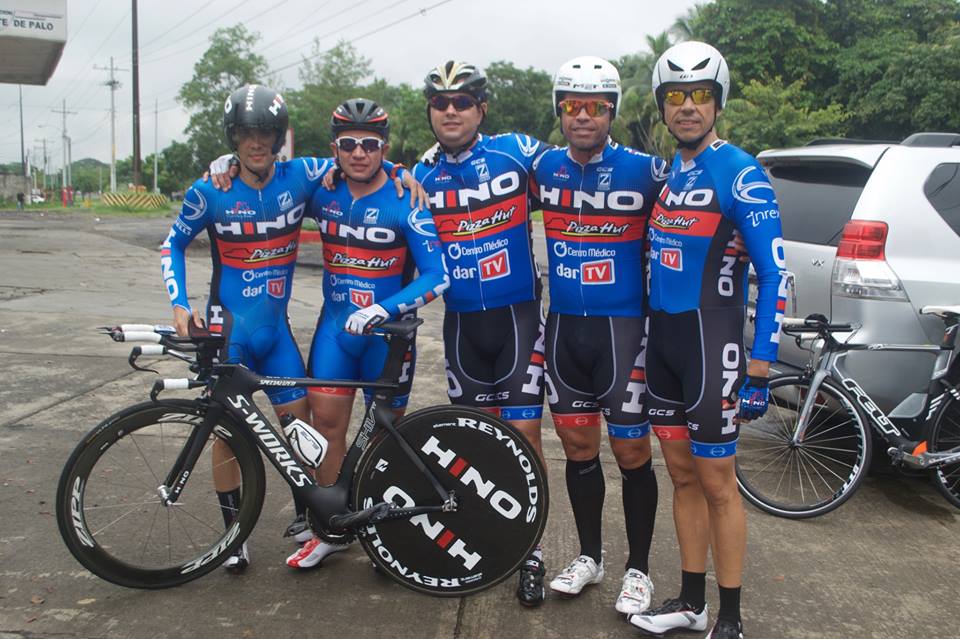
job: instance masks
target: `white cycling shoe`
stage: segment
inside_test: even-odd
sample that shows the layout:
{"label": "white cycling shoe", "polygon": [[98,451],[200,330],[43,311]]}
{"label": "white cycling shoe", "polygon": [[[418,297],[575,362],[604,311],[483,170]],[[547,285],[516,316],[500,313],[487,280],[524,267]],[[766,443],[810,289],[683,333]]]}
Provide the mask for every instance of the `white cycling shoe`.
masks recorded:
{"label": "white cycling shoe", "polygon": [[347,550],[351,544],[332,544],[324,541],[314,536],[295,552],[286,559],[287,566],[297,569],[304,569],[311,568],[317,565],[328,556],[334,553]]}
{"label": "white cycling shoe", "polygon": [[236,551],[223,562],[222,567],[229,572],[236,574],[242,573],[250,563],[250,556],[246,541]]}
{"label": "white cycling shoe", "polygon": [[648,576],[640,570],[631,568],[626,571],[623,578],[621,591],[616,602],[615,607],[618,612],[630,615],[639,614],[648,609],[651,603],[654,590],[652,582]]}
{"label": "white cycling shoe", "polygon": [[702,631],[707,629],[708,613],[706,604],[701,611],[697,611],[684,602],[678,599],[667,599],[661,606],[643,613],[630,616],[628,622],[649,634],[656,636],[660,636],[667,632],[678,629],[697,631]]}
{"label": "white cycling shoe", "polygon": [[552,591],[571,596],[578,595],[585,586],[600,583],[604,576],[603,561],[598,564],[590,556],[580,555],[550,582],[550,587]]}

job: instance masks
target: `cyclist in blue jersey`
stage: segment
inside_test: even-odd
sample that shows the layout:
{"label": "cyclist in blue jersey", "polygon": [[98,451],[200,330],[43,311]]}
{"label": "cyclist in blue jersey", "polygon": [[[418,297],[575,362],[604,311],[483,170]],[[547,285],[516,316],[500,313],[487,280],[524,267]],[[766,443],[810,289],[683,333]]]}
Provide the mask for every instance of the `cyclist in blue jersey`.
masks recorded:
{"label": "cyclist in blue jersey", "polygon": [[605,484],[599,458],[601,413],[606,423],[610,444],[621,472],[623,507],[629,552],[616,610],[630,615],[648,608],[653,592],[648,563],[657,505],[657,482],[652,466],[648,419],[644,410],[644,247],[647,219],[666,174],[666,164],[658,158],[615,144],[608,135],[621,100],[620,76],[614,66],[601,58],[582,56],[562,64],[554,79],[553,100],[568,147],[549,150],[535,161],[532,188],[542,208],[549,262],[550,306],[546,330],[546,391],[554,423],[566,455],[566,482],[580,543],[580,555],[549,583],[553,591],[576,596],[586,585],[599,583],[604,576],[601,529]]}
{"label": "cyclist in blue jersey", "polygon": [[[414,175],[430,196],[431,207],[452,282],[444,297],[446,305],[443,331],[448,394],[453,403],[478,407],[505,418],[526,436],[542,458],[540,428],[543,399],[544,318],[541,303],[541,280],[532,250],[530,207],[527,187],[534,159],[547,148],[541,142],[521,134],[487,136],[478,132],[488,109],[486,77],[475,65],[449,61],[428,72],[425,82],[428,121],[439,144],[414,168]],[[542,553],[539,547],[521,569],[517,597],[523,605],[538,606],[544,598]]]}
{"label": "cyclist in blue jersey", "polygon": [[[225,104],[224,125],[225,137],[240,159],[239,179],[231,190],[224,193],[199,180],[185,194],[183,207],[161,249],[162,275],[173,306],[174,322],[178,334],[187,335],[191,323],[198,327],[203,325],[198,309],[192,309],[187,295],[185,251],[190,242],[204,230],[209,237],[214,271],[205,318],[210,331],[224,335],[226,342],[221,359],[244,364],[260,374],[297,377],[306,374],[303,361],[290,329],[287,314],[298,247],[301,221],[307,202],[329,163],[312,158],[276,164],[275,157],[282,144],[288,123],[287,108],[279,93],[261,85],[247,85],[232,93]],[[239,500],[239,476],[228,447],[218,438],[213,443],[214,480],[226,525],[233,520]],[[305,389],[276,389],[266,391],[278,415],[290,414],[302,419],[310,418]],[[231,570],[242,571],[250,561],[246,543],[224,565]]]}
{"label": "cyclist in blue jersey", "polygon": [[[416,309],[441,295],[450,286],[439,241],[430,212],[409,206],[404,199],[397,199],[381,164],[389,146],[389,123],[387,113],[371,100],[351,98],[333,112],[331,127],[334,157],[343,177],[333,192],[317,189],[310,201],[310,215],[317,218],[321,232],[324,259],[323,308],[319,318],[309,360],[310,375],[317,378],[372,381],[380,376],[387,353],[387,345],[380,336],[368,335],[371,328],[392,317],[414,315]],[[318,477],[322,485],[332,484],[338,476],[346,448],[346,435],[353,403],[354,389],[310,388],[309,399],[314,426],[325,436],[330,445]],[[335,539],[312,539],[286,561],[293,568],[311,568],[331,553],[347,549],[348,545]],[[414,373],[415,353],[411,346],[392,408],[401,415],[407,403]],[[366,402],[372,401],[372,392],[365,392]]]}
{"label": "cyclist in blue jersey", "polygon": [[[720,52],[701,42],[683,42],[669,49],[660,57],[653,74],[653,90],[665,124],[678,141],[679,151],[649,220],[650,313],[647,360],[648,414],[661,446],[674,486],[674,514],[680,548],[682,572],[680,596],[629,620],[648,633],[659,634],[675,628],[705,630],[708,622],[704,591],[708,545],[712,545],[720,602],[718,617],[708,636],[714,639],[743,638],[740,599],[747,521],[735,477],[735,453],[740,424],[763,414],[767,407],[767,380],[770,362],[776,359],[786,294],[785,263],[777,202],[768,178],[754,157],[719,138],[712,128],[729,95],[729,70]],[[737,260],[732,238],[736,229],[743,237],[758,277],[754,340],[749,365],[743,347],[747,278],[747,266]],[[730,399],[739,387],[739,407]]]}

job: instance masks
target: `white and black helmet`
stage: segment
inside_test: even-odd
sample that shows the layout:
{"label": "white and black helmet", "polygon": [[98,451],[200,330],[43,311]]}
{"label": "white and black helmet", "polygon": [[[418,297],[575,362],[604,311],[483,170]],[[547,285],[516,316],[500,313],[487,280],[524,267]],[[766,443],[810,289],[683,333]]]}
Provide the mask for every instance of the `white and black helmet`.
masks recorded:
{"label": "white and black helmet", "polygon": [[562,65],[555,75],[553,85],[553,100],[556,116],[560,115],[559,103],[561,94],[566,92],[614,94],[613,118],[617,113],[622,94],[620,77],[616,68],[607,60],[593,56],[581,56],[568,61]]}
{"label": "white and black helmet", "polygon": [[248,128],[265,130],[273,133],[275,137],[270,151],[276,155],[283,146],[288,126],[288,110],[282,97],[276,90],[260,85],[250,84],[233,91],[224,104],[223,127],[225,137],[231,150],[237,151],[237,143],[234,131],[239,128]]}
{"label": "white and black helmet", "polygon": [[658,106],[663,112],[663,86],[669,84],[682,84],[702,82],[713,82],[717,93],[716,99],[721,109],[725,108],[730,86],[729,68],[724,58],[716,48],[703,42],[688,41],[676,44],[663,53],[657,62],[652,74],[652,89]]}

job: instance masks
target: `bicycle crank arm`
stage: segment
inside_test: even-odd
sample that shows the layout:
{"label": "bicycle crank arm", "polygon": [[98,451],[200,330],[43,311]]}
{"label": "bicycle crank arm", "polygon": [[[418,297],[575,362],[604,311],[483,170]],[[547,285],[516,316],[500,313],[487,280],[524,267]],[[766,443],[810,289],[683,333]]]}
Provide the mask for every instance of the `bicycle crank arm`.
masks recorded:
{"label": "bicycle crank arm", "polygon": [[434,506],[418,506],[402,508],[391,502],[381,502],[363,510],[351,513],[333,516],[328,522],[333,530],[354,530],[369,524],[374,524],[385,521],[408,518],[427,513],[448,512],[454,512],[457,508],[455,497],[452,493],[443,504]]}
{"label": "bicycle crank arm", "polygon": [[887,452],[895,463],[900,463],[908,467],[921,470],[941,467],[950,464],[960,462],[960,447],[954,448],[947,451],[937,452],[924,452],[918,455],[909,453],[892,446]]}

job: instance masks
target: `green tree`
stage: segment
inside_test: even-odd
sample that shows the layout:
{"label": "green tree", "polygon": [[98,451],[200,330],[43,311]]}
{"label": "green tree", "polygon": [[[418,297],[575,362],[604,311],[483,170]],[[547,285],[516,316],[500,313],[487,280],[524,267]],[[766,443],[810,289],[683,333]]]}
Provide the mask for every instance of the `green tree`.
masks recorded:
{"label": "green tree", "polygon": [[288,107],[295,136],[295,154],[299,156],[310,155],[329,156],[331,114],[338,104],[352,97],[364,97],[361,83],[371,75],[370,61],[359,53],[351,43],[343,41],[325,52],[321,49],[319,39],[314,40],[310,57],[305,57],[298,73],[303,85],[301,89],[287,93]]}
{"label": "green tree", "polygon": [[266,60],[254,50],[260,34],[248,30],[243,24],[217,29],[210,39],[210,45],[195,65],[193,78],[182,86],[177,98],[191,114],[186,131],[192,152],[193,174],[198,175],[205,169],[209,161],[227,151],[222,129],[223,105],[226,98],[232,91],[247,83],[263,83],[267,68]]}
{"label": "green tree", "polygon": [[492,134],[511,132],[520,132],[542,140],[548,138],[556,120],[552,99],[552,77],[546,72],[529,67],[525,69],[517,68],[512,62],[498,61],[490,64],[485,70],[488,80],[490,98],[488,114],[485,119],[483,130]]}
{"label": "green tree", "polygon": [[726,109],[718,122],[718,133],[723,137],[729,136],[737,145],[754,154],[766,148],[795,146],[802,145],[814,138],[839,136],[843,134],[845,115],[840,105],[832,104],[822,109],[812,109],[802,106],[804,90],[800,80],[785,86],[780,78],[776,77],[767,84],[754,79],[741,89],[741,97],[729,100]]}

